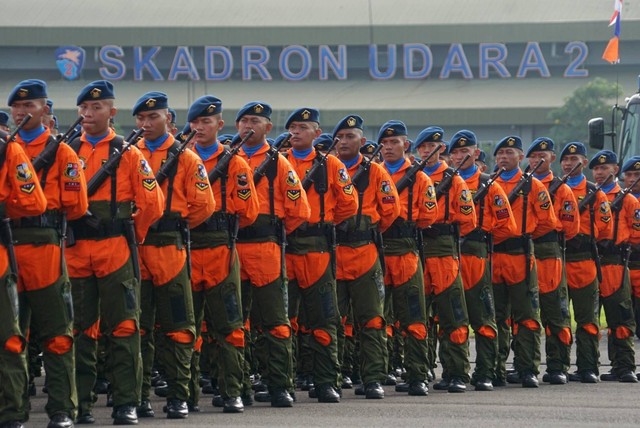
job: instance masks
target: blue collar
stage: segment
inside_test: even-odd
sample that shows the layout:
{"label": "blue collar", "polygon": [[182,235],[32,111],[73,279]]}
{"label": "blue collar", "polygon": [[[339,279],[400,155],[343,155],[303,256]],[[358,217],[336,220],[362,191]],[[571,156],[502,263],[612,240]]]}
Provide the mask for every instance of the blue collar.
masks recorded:
{"label": "blue collar", "polygon": [[21,130],[19,132],[20,138],[27,144],[31,142],[37,138],[45,132],[45,128],[42,124],[40,127],[29,131]]}
{"label": "blue collar", "polygon": [[196,143],[195,148],[200,157],[204,160],[207,160],[218,150],[219,144],[216,140],[216,142],[210,146],[206,147],[203,147]]}
{"label": "blue collar", "polygon": [[579,185],[585,178],[584,174],[580,174],[574,177],[569,177],[566,183],[572,188],[573,188]]}
{"label": "blue collar", "polygon": [[346,160],[340,159],[347,169],[349,169],[355,165],[358,161],[359,160],[361,155],[359,154],[357,154],[357,156],[350,160]]}
{"label": "blue collar", "polygon": [[442,164],[442,162],[438,161],[433,167],[425,166],[424,171],[427,175],[431,176]]}
{"label": "blue collar", "polygon": [[501,180],[505,181],[509,181],[510,180],[519,172],[519,167],[518,169],[517,167],[512,170],[503,172],[500,176]]}
{"label": "blue collar", "polygon": [[549,171],[545,174],[535,174],[534,172],[533,176],[539,180],[541,180],[548,176],[550,173],[551,175],[551,171]]}
{"label": "blue collar", "polygon": [[166,141],[170,134],[166,133],[165,134],[158,138],[154,140],[149,140],[145,139],[145,144],[148,149],[153,153],[156,150]]}
{"label": "blue collar", "polygon": [[606,194],[610,191],[612,190],[616,183],[617,182],[613,181],[612,182],[606,185],[601,187],[601,190]]}
{"label": "blue collar", "polygon": [[404,164],[405,159],[403,158],[402,158],[395,162],[389,162],[385,161],[384,164],[385,167],[391,175],[397,172]]}
{"label": "blue collar", "polygon": [[477,164],[476,166],[474,162],[471,167],[465,169],[461,169],[458,171],[460,175],[465,181],[475,174],[478,169]]}
{"label": "blue collar", "polygon": [[104,139],[109,133],[109,131],[107,131],[104,135],[96,137],[89,136],[89,135],[85,133],[85,139],[94,147],[95,147],[97,143]]}
{"label": "blue collar", "polygon": [[243,145],[242,149],[246,154],[249,158],[255,154],[259,149],[263,147],[264,143],[264,142],[261,144],[259,144],[255,146],[250,147],[252,146]]}
{"label": "blue collar", "polygon": [[292,149],[292,153],[295,158],[300,159],[304,159],[312,152],[313,148],[312,147],[306,150],[297,150],[293,148]]}

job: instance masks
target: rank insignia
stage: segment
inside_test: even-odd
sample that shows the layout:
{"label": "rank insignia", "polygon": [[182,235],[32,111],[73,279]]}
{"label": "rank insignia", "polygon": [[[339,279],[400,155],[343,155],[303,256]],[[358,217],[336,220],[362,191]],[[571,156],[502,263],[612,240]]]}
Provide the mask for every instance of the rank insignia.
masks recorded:
{"label": "rank insignia", "polygon": [[67,165],[63,174],[66,177],[73,180],[77,180],[79,177],[80,172],[79,171],[79,165],[76,163],[67,163]]}
{"label": "rank insignia", "polygon": [[155,179],[156,178],[145,178],[147,179],[143,179],[142,182],[143,186],[146,190],[151,191],[156,187],[157,183]]}
{"label": "rank insignia", "polygon": [[20,191],[24,193],[31,194],[35,188],[35,184],[33,183],[28,183],[20,186]]}
{"label": "rank insignia", "polygon": [[539,207],[543,210],[548,210],[550,207],[550,202],[548,201],[544,203]]}
{"label": "rank insignia", "polygon": [[473,211],[473,206],[471,205],[461,205],[460,208],[461,213],[465,215],[468,215],[472,213]]}
{"label": "rank insignia", "polygon": [[301,194],[300,190],[287,190],[286,195],[287,193],[287,196],[290,200],[295,201],[300,198]]}
{"label": "rank insignia", "polygon": [[251,189],[247,189],[249,188],[245,189],[241,189],[237,191],[237,194],[238,198],[244,201],[251,197]]}
{"label": "rank insignia", "polygon": [[433,210],[436,206],[436,202],[428,201],[425,202],[425,207],[429,210]]}
{"label": "rank insignia", "polygon": [[351,184],[349,184],[343,187],[343,192],[347,195],[352,195],[353,193],[353,185]]}
{"label": "rank insignia", "polygon": [[206,182],[196,182],[195,185],[198,190],[202,191],[206,190],[209,186],[210,185]]}
{"label": "rank insignia", "polygon": [[20,181],[21,181],[25,182],[30,180],[33,176],[27,163],[21,163],[16,166],[17,173],[16,174],[16,178]]}
{"label": "rank insignia", "polygon": [[609,216],[603,216],[602,215],[601,220],[604,223],[608,223],[610,221],[611,217]]}

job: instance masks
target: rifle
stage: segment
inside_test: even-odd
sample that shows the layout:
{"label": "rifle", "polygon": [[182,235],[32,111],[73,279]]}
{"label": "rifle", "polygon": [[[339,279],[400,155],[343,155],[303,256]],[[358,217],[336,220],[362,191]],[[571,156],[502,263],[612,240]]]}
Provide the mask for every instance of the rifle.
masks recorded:
{"label": "rifle", "polygon": [[261,179],[266,175],[266,171],[271,162],[276,160],[279,153],[280,148],[287,144],[291,137],[291,133],[278,144],[271,147],[262,163],[255,169],[254,174],[254,185],[257,186]]}
{"label": "rifle", "polygon": [[640,175],[632,184],[625,188],[620,192],[618,194],[611,203],[610,206],[611,210],[615,212],[620,210],[622,207],[622,203],[627,194],[631,193],[632,189],[640,182]]}
{"label": "rifle", "polygon": [[336,138],[332,142],[332,143],[326,151],[326,153],[320,156],[309,171],[305,175],[302,181],[302,185],[305,191],[307,191],[315,181],[315,176],[320,169],[325,165],[330,152],[331,152],[336,145],[339,140],[340,139]]}
{"label": "rifle", "polygon": [[160,187],[169,176],[171,171],[176,167],[180,156],[186,149],[191,140],[197,132],[193,129],[184,141],[178,148],[177,152],[170,152],[168,157],[165,162],[160,168],[156,174],[156,182]]}
{"label": "rifle", "polygon": [[453,177],[457,174],[461,167],[471,156],[470,154],[467,154],[457,167],[454,169],[452,173],[446,173],[443,178],[438,184],[436,188],[436,197],[438,200],[449,191]]}
{"label": "rifle", "polygon": [[571,174],[582,164],[578,162],[574,166],[571,170],[560,179],[553,182],[552,183],[549,187],[548,191],[551,197],[553,198],[558,189],[562,186],[560,185],[566,184],[567,180],[569,179]]}
{"label": "rifle", "polygon": [[125,152],[128,151],[131,146],[136,144],[138,137],[145,131],[144,127],[134,131],[133,131],[124,143],[120,150],[114,148],[114,153],[109,158],[92,177],[87,184],[88,197],[90,197],[94,195],[108,177],[114,174],[121,159]]}
{"label": "rifle", "polygon": [[227,168],[232,157],[236,155],[240,149],[246,142],[255,132],[252,128],[240,142],[236,144],[229,150],[225,150],[224,154],[219,160],[215,168],[210,172],[208,177],[210,184],[212,184],[226,173]]}
{"label": "rifle", "polygon": [[598,191],[605,185],[614,177],[614,173],[610,173],[604,181],[596,187],[594,191],[587,194],[580,202],[578,207],[581,214],[587,207],[587,206],[592,204]]}
{"label": "rifle", "polygon": [[58,149],[61,143],[66,143],[74,132],[75,134],[76,127],[84,120],[84,116],[80,115],[70,128],[62,135],[57,136],[54,141],[46,145],[44,149],[40,153],[33,161],[32,164],[36,173],[48,166],[51,166],[55,160]]}
{"label": "rifle", "polygon": [[352,182],[356,188],[358,187],[356,183],[358,183],[362,176],[369,171],[372,162],[381,150],[383,145],[378,145],[374,151],[369,158],[363,155],[363,159],[359,166],[359,168],[356,172],[352,178]]}
{"label": "rifle", "polygon": [[[533,175],[537,170],[545,161],[544,159],[540,159],[540,160],[535,166],[535,167],[527,172],[523,173],[519,181],[509,194],[508,197],[510,204],[513,204],[518,196],[519,192],[523,189],[523,187],[529,183]],[[525,210],[526,210],[526,206],[523,205]]]}
{"label": "rifle", "polygon": [[478,203],[485,197],[488,192],[491,185],[500,177],[502,173],[507,170],[503,167],[502,167],[492,175],[486,183],[482,183],[482,187],[477,190],[473,198],[474,205]]}
{"label": "rifle", "polygon": [[11,227],[9,218],[3,218],[0,222],[0,238],[7,251],[10,273],[15,279],[11,281],[7,281],[6,285],[7,287],[7,293],[10,305],[11,306],[14,318],[17,319],[19,315],[19,303],[17,287],[17,281],[18,269]]}
{"label": "rifle", "polygon": [[12,142],[17,134],[32,117],[32,114],[27,114],[13,132],[7,136],[6,141],[1,139],[0,140],[0,159],[4,159],[8,143]]}
{"label": "rifle", "polygon": [[406,172],[404,176],[400,178],[396,184],[396,188],[399,195],[406,187],[407,187],[414,182],[414,177],[419,171],[423,170],[429,160],[445,146],[439,145],[425,157],[425,158],[418,162],[414,162],[410,168]]}

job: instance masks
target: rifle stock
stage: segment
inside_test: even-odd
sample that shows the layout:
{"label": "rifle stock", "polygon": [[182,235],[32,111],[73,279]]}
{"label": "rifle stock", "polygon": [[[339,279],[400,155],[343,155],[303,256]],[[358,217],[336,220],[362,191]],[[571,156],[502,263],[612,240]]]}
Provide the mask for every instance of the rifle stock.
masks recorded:
{"label": "rifle stock", "polygon": [[325,154],[321,155],[317,162],[315,162],[311,169],[307,173],[303,179],[302,184],[303,188],[307,191],[315,181],[315,176],[320,168],[325,164],[328,157],[330,153],[336,145],[339,140],[338,138],[334,138],[331,145],[330,145]]}
{"label": "rifle stock", "polygon": [[63,135],[56,137],[54,142],[47,144],[37,157],[33,160],[32,164],[36,173],[40,171],[47,166],[53,164],[59,147],[61,143],[66,143],[70,137],[75,131],[77,126],[84,120],[84,116],[80,115],[67,131]]}
{"label": "rifle stock", "polygon": [[440,199],[440,197],[447,193],[449,189],[454,176],[457,174],[461,167],[471,156],[470,154],[467,154],[463,160],[460,163],[454,170],[451,174],[446,174],[444,178],[440,182],[436,188],[437,199]]}
{"label": "rifle stock", "polygon": [[500,177],[502,173],[506,171],[505,167],[501,167],[498,171],[495,172],[483,186],[482,188],[477,191],[473,198],[474,205],[478,203],[486,196],[491,185]]}
{"label": "rifle stock", "polygon": [[180,156],[186,149],[191,140],[197,132],[193,129],[178,149],[177,152],[170,152],[169,156],[165,162],[160,168],[156,174],[156,182],[160,187],[169,176],[170,172],[176,166]]}
{"label": "rifle stock", "polygon": [[280,148],[284,146],[291,139],[291,134],[290,134],[278,144],[271,147],[262,163],[255,169],[254,174],[254,185],[257,186],[261,179],[265,176],[267,168],[272,161],[276,159],[279,153]]}
{"label": "rifle stock", "polygon": [[573,172],[580,166],[581,166],[581,163],[577,162],[574,166],[567,174],[563,175],[563,176],[559,181],[557,180],[552,183],[549,188],[548,191],[551,197],[554,197],[555,194],[560,187],[567,182]]}
{"label": "rifle stock", "polygon": [[210,172],[208,177],[211,185],[217,180],[222,177],[225,173],[228,165],[232,157],[236,155],[240,149],[246,142],[255,132],[252,128],[239,143],[235,144],[231,150],[226,150],[223,156],[219,160],[215,168]]}
{"label": "rifle stock", "polygon": [[7,136],[6,141],[0,139],[0,158],[4,158],[5,153],[7,148],[7,145],[13,141],[18,133],[31,118],[32,118],[32,114],[27,114],[13,132],[12,132]]}
{"label": "rifle stock", "polygon": [[518,196],[518,193],[522,190],[525,185],[529,183],[535,172],[545,161],[544,159],[540,159],[533,169],[523,174],[519,181],[509,194],[508,197],[510,204],[513,204]]}
{"label": "rifle stock", "polygon": [[407,187],[412,183],[415,176],[419,171],[423,170],[429,160],[445,146],[439,145],[432,151],[425,158],[418,162],[414,162],[414,163],[407,171],[404,176],[400,178],[396,184],[396,188],[399,194]]}

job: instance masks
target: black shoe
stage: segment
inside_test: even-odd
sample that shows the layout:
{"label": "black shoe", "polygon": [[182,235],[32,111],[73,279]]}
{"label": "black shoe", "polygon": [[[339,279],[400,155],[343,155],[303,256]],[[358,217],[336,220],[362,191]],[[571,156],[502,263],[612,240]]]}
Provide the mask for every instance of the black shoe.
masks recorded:
{"label": "black shoe", "polygon": [[303,391],[308,391],[312,388],[314,387],[314,383],[313,378],[311,375],[306,375],[301,383],[301,385],[300,389]]}
{"label": "black shoe", "polygon": [[413,381],[415,382],[411,382],[408,388],[408,395],[413,396],[427,396],[428,394],[428,387],[424,382],[420,381]]}
{"label": "black shoe", "polygon": [[23,422],[19,421],[8,421],[1,425],[0,426],[2,428],[24,428],[24,426]]}
{"label": "black shoe", "polygon": [[384,385],[389,386],[393,386],[397,384],[397,379],[394,373],[388,373],[385,378],[383,382]]}
{"label": "black shoe", "polygon": [[[548,375],[548,382],[552,385],[563,385],[567,383],[567,377],[563,372],[559,371],[551,371]],[[544,375],[543,377],[543,382],[544,380]]]}
{"label": "black shoe", "polygon": [[36,396],[37,392],[37,389],[35,383],[30,383],[28,388],[28,392],[29,396]]}
{"label": "black shoe", "polygon": [[450,382],[448,378],[442,378],[441,380],[433,385],[433,389],[436,390],[448,390]]}
{"label": "black shoe", "polygon": [[66,414],[59,413],[52,416],[46,428],[72,428],[74,425],[73,420]]}
{"label": "black shoe", "polygon": [[[598,383],[599,381],[598,377],[597,376],[593,371],[588,370],[583,372],[582,372],[578,375],[579,377],[579,381],[582,383]],[[571,377],[569,379],[573,380]]]}
{"label": "black shoe", "polygon": [[354,390],[354,394],[358,396],[364,396],[365,394],[365,388],[364,384],[360,383],[361,384],[358,384]]}
{"label": "black shoe", "polygon": [[167,403],[167,419],[184,419],[188,417],[189,412],[188,407],[186,402],[178,399],[170,399]]}
{"label": "black shoe", "polygon": [[510,384],[521,384],[523,381],[522,377],[521,377],[519,372],[515,371],[511,372],[508,372],[506,378],[506,382]]}
{"label": "black shoe", "polygon": [[113,421],[113,425],[138,425],[138,420],[136,407],[131,405],[121,405],[123,406],[118,406],[118,408],[114,410]]}
{"label": "black shoe", "polygon": [[155,387],[156,385],[157,387],[158,382],[163,381],[164,381],[162,375],[160,375],[156,370],[155,374],[152,374],[151,379],[151,386]]}
{"label": "black shoe", "polygon": [[357,373],[356,373],[351,376],[351,379],[353,383],[353,385],[358,385],[363,383],[362,380],[361,376]]}
{"label": "black shoe", "polygon": [[494,386],[492,382],[492,380],[487,377],[481,377],[476,379],[475,380],[474,384],[475,383],[474,387],[475,391],[492,391],[494,390]]}
{"label": "black shoe", "polygon": [[638,383],[638,380],[635,373],[633,371],[629,370],[622,373],[619,377],[619,382],[628,383]]}
{"label": "black shoe", "polygon": [[317,394],[315,386],[312,386],[308,391],[308,397],[312,399],[316,399],[317,398]]}
{"label": "black shoe", "polygon": [[496,377],[496,378],[492,380],[492,385],[495,387],[505,387],[507,384],[505,379],[501,377]]}
{"label": "black shoe", "polygon": [[537,377],[537,376],[532,373],[524,373],[522,377],[522,387],[527,388],[538,388],[539,384]]}
{"label": "black shoe", "polygon": [[219,389],[214,385],[210,382],[208,382],[203,386],[201,390],[202,394],[204,394],[211,395],[209,394],[218,395],[219,393]]}
{"label": "black shoe", "polygon": [[610,371],[611,372],[601,374],[600,376],[600,380],[605,381],[617,381],[619,380],[618,377],[614,372]]}
{"label": "black shoe", "polygon": [[292,407],[294,399],[291,396],[288,391],[283,389],[275,390],[271,396],[271,407],[276,407],[280,408],[287,407]]}
{"label": "black shoe", "polygon": [[244,412],[244,405],[242,399],[239,397],[232,397],[225,400],[224,401],[223,409],[223,413],[240,413]]}
{"label": "black shoe", "polygon": [[410,386],[408,382],[402,382],[404,383],[399,383],[395,386],[395,390],[396,392],[405,393],[409,392]]}
{"label": "black shoe", "polygon": [[151,405],[150,400],[144,398],[141,402],[140,406],[137,407],[137,413],[138,417],[143,418],[150,418],[155,416],[155,413]]}
{"label": "black shoe", "polygon": [[452,377],[447,390],[450,393],[462,393],[466,391],[466,386],[464,382],[461,378],[457,377]]}
{"label": "black shoe", "polygon": [[252,384],[252,389],[256,392],[263,392],[268,390],[267,384],[263,382],[260,380],[259,380]]}
{"label": "black shoe", "polygon": [[162,398],[166,398],[168,394],[168,383],[167,385],[164,381],[162,382],[158,382],[158,386],[155,387],[154,390],[155,395]]}
{"label": "black shoe", "polygon": [[210,383],[210,378],[208,374],[201,373],[199,379],[199,386],[202,387],[207,384]]}
{"label": "black shoe", "polygon": [[109,389],[110,385],[108,381],[105,379],[97,379],[95,384],[94,387],[94,393],[99,395],[103,395],[107,393]]}
{"label": "black shoe", "polygon": [[77,417],[76,424],[94,424],[95,422],[95,418],[90,412],[81,415]]}
{"label": "black shoe", "polygon": [[224,407],[224,400],[221,395],[217,394],[219,395],[214,395],[212,399],[212,406],[215,407],[220,408]]}
{"label": "black shoe", "polygon": [[581,373],[580,373],[576,371],[568,374],[568,380],[571,382],[581,382]]}
{"label": "black shoe", "polygon": [[271,402],[271,394],[267,391],[259,391],[254,394],[254,398],[256,402]]}
{"label": "black shoe", "polygon": [[254,401],[252,396],[251,393],[244,393],[241,395],[241,399],[242,401],[244,406],[252,406]]}
{"label": "black shoe", "polygon": [[353,387],[353,383],[349,376],[343,376],[342,387],[342,389],[352,389]]}
{"label": "black shoe", "polygon": [[315,393],[319,403],[340,403],[340,396],[338,392],[334,388],[334,387],[329,384],[323,384],[315,386]]}
{"label": "black shoe", "polygon": [[189,413],[199,413],[201,410],[198,405],[191,403],[187,402],[187,406]]}
{"label": "black shoe", "polygon": [[384,391],[381,386],[379,382],[369,382],[365,387],[365,398],[368,399],[383,399],[384,397]]}

